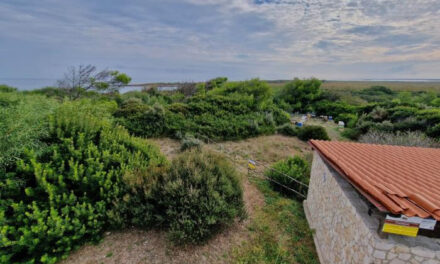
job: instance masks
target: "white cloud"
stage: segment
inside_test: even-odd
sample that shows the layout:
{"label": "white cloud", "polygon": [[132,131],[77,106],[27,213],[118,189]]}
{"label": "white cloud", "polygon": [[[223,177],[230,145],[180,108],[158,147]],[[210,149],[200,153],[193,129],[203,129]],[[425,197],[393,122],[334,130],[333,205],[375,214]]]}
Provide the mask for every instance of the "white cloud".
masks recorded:
{"label": "white cloud", "polygon": [[[134,0],[115,5],[113,1],[91,2],[83,0],[72,2],[46,0],[34,1],[0,2],[0,30],[0,57],[9,59],[0,61],[0,73],[17,76],[28,69],[27,75],[52,73],[58,77],[62,69],[72,64],[89,63],[112,67],[117,66],[132,70],[135,80],[162,79],[204,79],[218,75],[229,75],[234,78],[247,78],[258,76],[265,78],[289,78],[295,75],[333,78],[373,77],[386,74],[408,78],[415,77],[439,77],[426,75],[434,72],[422,69],[440,64],[440,2],[436,0],[255,0],[174,0],[148,1]],[[411,71],[403,71],[409,67],[396,67],[403,70],[399,72],[389,70],[401,64],[415,64]],[[55,68],[50,68],[47,62],[52,62]]]}

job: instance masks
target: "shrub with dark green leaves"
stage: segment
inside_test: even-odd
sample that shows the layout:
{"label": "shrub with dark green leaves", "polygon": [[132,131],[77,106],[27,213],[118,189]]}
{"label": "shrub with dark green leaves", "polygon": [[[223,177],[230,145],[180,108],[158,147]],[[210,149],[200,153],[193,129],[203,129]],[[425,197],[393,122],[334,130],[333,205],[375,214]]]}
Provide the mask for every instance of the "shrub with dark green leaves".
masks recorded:
{"label": "shrub with dark green leaves", "polygon": [[[310,166],[307,161],[298,156],[290,157],[285,160],[280,161],[276,163],[269,169],[265,170],[265,176],[273,180],[298,192],[304,196],[308,195],[307,194],[307,187],[299,183],[300,182],[308,186],[310,175]],[[300,200],[305,198],[296,193],[285,188],[281,186],[274,182],[271,182],[271,184],[275,190],[279,191],[285,194],[290,195]]]}
{"label": "shrub with dark green leaves", "polygon": [[320,126],[311,125],[309,126],[305,126],[299,129],[298,132],[298,138],[304,141],[307,141],[312,139],[321,140],[330,140],[330,139],[324,127]]}
{"label": "shrub with dark green leaves", "polygon": [[17,88],[9,86],[4,84],[0,84],[0,92],[5,92],[3,93],[12,92],[16,92],[17,90]]}
{"label": "shrub with dark green leaves", "polygon": [[0,209],[1,236],[0,263],[31,262],[53,263],[85,242],[99,239],[104,230],[111,228],[121,228],[127,226],[149,227],[152,223],[154,212],[151,191],[155,179],[150,173],[165,166],[166,160],[155,146],[142,139],[131,137],[125,129],[113,126],[107,117],[112,113],[100,112],[108,107],[87,100],[63,104],[51,117],[47,128],[48,133],[40,139],[48,146],[42,151],[36,151],[31,148],[25,151],[21,159],[0,174],[0,188],[1,192]]}
{"label": "shrub with dark green leaves", "polygon": [[120,124],[126,128],[133,134],[137,136],[152,137],[157,137],[163,135],[165,132],[166,123],[165,114],[165,108],[161,105],[156,103],[152,106],[143,103],[141,99],[133,97],[128,99],[124,101],[122,105],[114,114]]}
{"label": "shrub with dark green leaves", "polygon": [[177,243],[201,243],[216,233],[223,227],[232,223],[238,217],[244,217],[244,208],[241,184],[235,168],[223,157],[216,153],[195,151],[187,151],[182,154],[172,161],[170,170],[162,176],[159,184],[157,197],[159,206],[159,211],[164,213],[163,218],[163,225],[169,229],[169,237]]}
{"label": "shrub with dark green leaves", "polygon": [[293,125],[289,123],[280,126],[276,128],[277,133],[282,134],[288,136],[297,136],[299,128],[298,128]]}

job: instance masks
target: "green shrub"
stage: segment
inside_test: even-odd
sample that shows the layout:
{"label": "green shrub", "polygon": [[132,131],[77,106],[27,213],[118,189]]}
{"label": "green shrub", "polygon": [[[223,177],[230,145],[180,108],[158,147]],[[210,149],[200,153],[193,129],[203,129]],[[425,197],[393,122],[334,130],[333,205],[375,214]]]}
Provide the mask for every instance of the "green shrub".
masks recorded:
{"label": "green shrub", "polygon": [[142,103],[141,99],[133,97],[128,99],[124,101],[122,105],[114,114],[120,124],[126,128],[133,134],[137,136],[152,137],[156,137],[164,135],[165,131],[166,124],[165,113],[166,111],[163,106],[156,103],[152,106],[147,105]]}
{"label": "green shrub", "polygon": [[346,125],[346,127],[350,127],[350,128],[355,126],[358,119],[358,117],[356,114],[346,113],[342,113],[335,118],[335,122],[343,121]]}
{"label": "green shrub", "polygon": [[358,138],[362,135],[362,131],[356,128],[346,128],[341,134],[342,136],[352,140],[358,140]]}
{"label": "green shrub", "polygon": [[428,130],[426,132],[427,135],[434,138],[440,139],[440,123],[438,124],[428,128]]}
{"label": "green shrub", "polygon": [[285,84],[280,94],[280,98],[291,105],[292,111],[311,111],[313,103],[320,98],[322,92],[320,88],[322,82],[315,78],[303,80],[297,78]]}
{"label": "green shrub", "polygon": [[32,95],[24,95],[20,93],[0,93],[0,171],[7,166],[14,164],[17,160],[21,159],[24,149],[28,148],[40,152],[45,148],[45,143],[38,140],[48,134],[48,117],[57,105],[55,101],[48,99],[43,96]]}
{"label": "green shrub", "polygon": [[358,109],[354,106],[343,102],[338,101],[334,102],[332,101],[322,100],[314,103],[313,106],[314,110],[315,110],[317,115],[333,116],[336,120],[339,116],[339,115],[346,114],[356,114],[357,110]]}
{"label": "green shrub", "polygon": [[311,139],[322,140],[330,140],[330,139],[324,127],[320,126],[311,125],[309,126],[305,126],[299,129],[298,132],[298,138],[304,141],[307,141]]}
{"label": "green shrub", "polygon": [[369,114],[369,116],[373,121],[378,122],[384,121],[388,116],[388,111],[384,107],[376,106]]}
{"label": "green shrub", "polygon": [[399,106],[389,109],[390,113],[392,113],[390,117],[390,119],[394,122],[398,122],[407,118],[415,116],[415,115],[418,110],[418,109],[414,107],[402,106]]}
{"label": "green shrub", "polygon": [[125,129],[113,126],[107,117],[112,113],[100,113],[110,105],[87,101],[64,103],[51,117],[47,128],[48,133],[41,138],[47,146],[44,151],[38,152],[31,150],[26,151],[21,159],[13,166],[9,166],[4,173],[0,173],[0,185],[2,197],[0,201],[0,216],[2,244],[0,248],[0,263],[30,262],[53,263],[80,245],[87,241],[100,239],[102,232],[109,228],[121,228],[127,226],[147,227],[151,225],[154,213],[151,198],[151,190],[155,178],[150,176],[151,172],[166,165],[166,161],[155,146],[144,140],[131,137]]}
{"label": "green shrub", "polygon": [[276,128],[277,133],[282,134],[288,136],[297,136],[298,134],[298,128],[291,124],[285,124],[280,126]]}
{"label": "green shrub", "polygon": [[17,90],[17,88],[9,86],[4,84],[0,84],[0,92],[8,93],[11,92],[16,92]]}
{"label": "green shrub", "polygon": [[381,102],[389,100],[391,100],[396,94],[395,92],[388,88],[383,86],[373,86],[371,87],[354,93],[358,95],[363,99],[369,102]]}
{"label": "green shrub", "polygon": [[394,125],[388,120],[386,120],[380,123],[376,123],[374,127],[375,127],[376,130],[387,132],[392,132],[394,129]]}
{"label": "green shrub", "polygon": [[203,142],[202,141],[192,136],[186,136],[182,139],[180,151],[183,151],[194,148],[200,151],[203,144]]}
{"label": "green shrub", "polygon": [[[296,191],[305,196],[307,195],[307,187],[297,182],[298,181],[308,185],[310,176],[310,168],[309,164],[305,160],[298,156],[293,157],[289,157],[288,159],[280,161],[274,164],[271,168],[265,171],[265,176],[275,181]],[[302,197],[296,193],[282,187],[276,183],[270,182],[273,188],[283,193],[291,195],[300,200],[305,199]]]}
{"label": "green shrub", "polygon": [[187,151],[179,156],[173,161],[169,172],[163,175],[160,181],[157,197],[159,206],[159,211],[164,213],[162,221],[165,227],[169,228],[169,235],[171,239],[177,243],[201,243],[219,231],[223,226],[231,224],[237,216],[244,216],[244,208],[241,185],[235,168],[223,157],[211,152]]}

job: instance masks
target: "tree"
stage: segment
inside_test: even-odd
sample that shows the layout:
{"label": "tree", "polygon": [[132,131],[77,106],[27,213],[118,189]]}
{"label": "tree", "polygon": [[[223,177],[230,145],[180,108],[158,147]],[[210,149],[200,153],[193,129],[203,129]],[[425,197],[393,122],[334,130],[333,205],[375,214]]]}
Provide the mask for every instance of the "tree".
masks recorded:
{"label": "tree", "polygon": [[296,78],[294,80],[287,83],[283,88],[280,98],[291,105],[293,111],[300,111],[304,112],[306,111],[310,111],[312,103],[320,97],[322,92],[320,88],[322,82],[315,78],[303,80]]}
{"label": "tree", "polygon": [[70,67],[64,75],[64,78],[57,81],[58,88],[66,90],[70,97],[77,100],[84,92],[93,90],[98,91],[107,91],[112,92],[116,91],[121,87],[128,84],[132,78],[124,73],[112,70],[107,70],[97,71],[97,67],[92,65],[81,65],[77,67]]}

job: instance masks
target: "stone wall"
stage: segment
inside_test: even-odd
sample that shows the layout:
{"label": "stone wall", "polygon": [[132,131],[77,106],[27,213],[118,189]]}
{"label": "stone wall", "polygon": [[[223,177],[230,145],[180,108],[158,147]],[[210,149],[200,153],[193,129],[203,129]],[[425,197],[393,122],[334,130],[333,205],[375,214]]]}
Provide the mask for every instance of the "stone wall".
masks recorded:
{"label": "stone wall", "polygon": [[385,264],[414,263],[440,264],[440,239],[434,239],[420,236],[415,238],[393,235],[388,235],[388,238],[380,238],[378,231],[380,224],[380,216],[368,216],[368,204],[360,194],[315,152],[313,162],[308,195],[304,205],[310,227],[315,230],[315,244],[322,264],[375,263]]}

